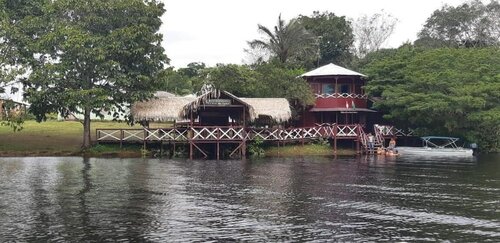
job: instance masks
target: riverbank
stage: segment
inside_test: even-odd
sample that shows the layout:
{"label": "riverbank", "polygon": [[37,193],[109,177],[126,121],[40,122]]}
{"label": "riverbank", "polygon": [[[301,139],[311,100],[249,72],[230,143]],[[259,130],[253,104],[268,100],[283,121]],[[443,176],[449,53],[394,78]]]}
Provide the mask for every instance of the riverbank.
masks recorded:
{"label": "riverbank", "polygon": [[[0,126],[0,156],[4,157],[11,156],[65,156],[96,155],[110,153],[109,149],[105,151],[95,151],[92,149],[86,152],[82,152],[81,147],[83,132],[83,127],[81,123],[77,121],[48,121],[40,123],[31,120],[24,122],[22,131],[14,132],[10,127]],[[96,121],[91,123],[91,131],[95,131],[95,128],[131,128],[124,122],[98,122]],[[133,154],[141,156],[140,147],[136,151],[122,150],[115,150],[124,156],[129,157]],[[95,132],[91,132],[92,139],[95,139]],[[136,125],[135,128],[140,127]]]}

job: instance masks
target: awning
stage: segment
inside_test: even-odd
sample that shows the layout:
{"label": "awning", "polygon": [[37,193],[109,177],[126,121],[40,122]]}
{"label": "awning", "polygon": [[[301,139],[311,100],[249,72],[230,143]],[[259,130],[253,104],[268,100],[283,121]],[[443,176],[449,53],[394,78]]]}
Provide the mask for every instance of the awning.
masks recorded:
{"label": "awning", "polygon": [[377,111],[369,109],[363,108],[313,108],[308,111],[313,112],[326,112],[330,111],[341,112],[347,112],[351,113],[356,112],[377,112]]}

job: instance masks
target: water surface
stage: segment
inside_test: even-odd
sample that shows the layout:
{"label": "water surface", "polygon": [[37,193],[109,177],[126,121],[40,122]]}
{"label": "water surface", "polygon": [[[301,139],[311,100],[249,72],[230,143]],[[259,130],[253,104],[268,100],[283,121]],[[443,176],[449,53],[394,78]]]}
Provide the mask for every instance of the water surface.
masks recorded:
{"label": "water surface", "polygon": [[500,155],[488,155],[473,160],[453,159],[387,158],[381,157],[335,158],[316,157],[298,158],[280,158],[238,161],[198,161],[155,159],[87,159],[76,157],[38,158],[0,158],[0,241],[123,241],[218,241],[231,240],[272,241],[322,241],[329,240],[352,241],[434,241],[439,240],[500,242]]}

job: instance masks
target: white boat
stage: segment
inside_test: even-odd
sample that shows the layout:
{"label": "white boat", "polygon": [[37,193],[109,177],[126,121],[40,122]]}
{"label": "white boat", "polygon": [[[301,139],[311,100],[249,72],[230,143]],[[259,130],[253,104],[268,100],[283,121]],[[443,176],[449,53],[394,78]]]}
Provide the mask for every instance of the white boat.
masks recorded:
{"label": "white boat", "polygon": [[399,154],[404,156],[405,155],[431,156],[448,157],[473,157],[473,150],[468,148],[464,148],[457,145],[456,142],[460,139],[452,137],[426,136],[421,138],[423,142],[423,147],[398,147],[396,148]]}

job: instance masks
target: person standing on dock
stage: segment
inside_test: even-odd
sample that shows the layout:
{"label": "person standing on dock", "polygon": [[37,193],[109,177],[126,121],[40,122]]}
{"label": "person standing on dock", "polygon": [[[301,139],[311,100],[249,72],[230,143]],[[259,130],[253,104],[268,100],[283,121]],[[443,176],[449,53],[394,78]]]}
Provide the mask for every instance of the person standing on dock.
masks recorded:
{"label": "person standing on dock", "polygon": [[374,136],[370,133],[368,133],[368,149],[371,153],[374,149]]}
{"label": "person standing on dock", "polygon": [[390,140],[388,147],[389,152],[390,151],[393,151],[394,152],[396,144],[396,140],[395,137],[392,137]]}

